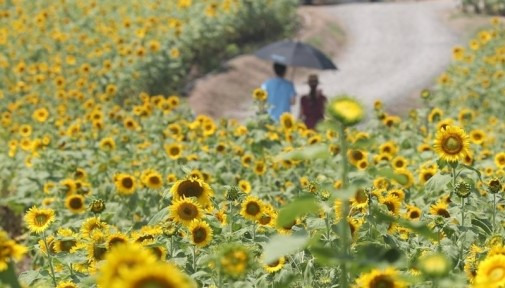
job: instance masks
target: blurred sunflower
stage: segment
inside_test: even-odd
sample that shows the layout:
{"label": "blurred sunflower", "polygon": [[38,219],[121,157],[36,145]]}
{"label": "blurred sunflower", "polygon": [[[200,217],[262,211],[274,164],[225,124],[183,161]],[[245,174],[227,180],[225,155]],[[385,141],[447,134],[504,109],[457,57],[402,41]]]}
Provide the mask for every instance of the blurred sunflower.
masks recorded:
{"label": "blurred sunflower", "polygon": [[71,281],[60,281],[56,287],[57,288],[78,288],[78,286],[74,283]]}
{"label": "blurred sunflower", "polygon": [[10,239],[8,235],[4,230],[0,230],[0,272],[5,271],[8,267],[9,263],[12,261],[16,262],[21,260],[28,250],[26,247],[18,244],[13,240]]}
{"label": "blurred sunflower", "polygon": [[54,210],[50,209],[41,209],[34,206],[27,211],[26,215],[25,213],[24,219],[30,231],[39,234],[45,231],[51,224],[51,223],[55,221],[55,214]]}
{"label": "blurred sunflower", "polygon": [[436,203],[431,205],[430,208],[430,214],[437,216],[441,216],[445,218],[449,218],[450,216],[450,214],[448,210],[448,204],[444,201],[437,201]]}
{"label": "blurred sunflower", "polygon": [[182,156],[183,148],[183,147],[181,144],[177,143],[174,143],[170,144],[166,144],[164,147],[166,152],[170,159],[175,160],[176,160]]}
{"label": "blurred sunflower", "polygon": [[349,126],[356,124],[362,120],[364,116],[364,110],[361,104],[357,101],[353,99],[346,96],[341,96],[339,97],[335,97],[327,106],[327,112],[332,116],[338,121],[343,123],[344,125]]}
{"label": "blurred sunflower", "polygon": [[133,243],[128,243],[124,244],[120,244],[112,248],[105,256],[103,264],[99,272],[97,282],[100,287],[121,287],[122,282],[132,271],[134,269],[138,267],[145,270],[145,267],[156,262],[156,258],[153,253],[139,244]]}
{"label": "blurred sunflower", "polygon": [[75,214],[83,213],[86,209],[85,203],[85,199],[82,195],[78,194],[74,194],[72,195],[68,195],[65,199],[65,207],[71,212]]}
{"label": "blurred sunflower", "polygon": [[124,173],[120,173],[114,176],[114,183],[119,194],[125,196],[131,195],[135,192],[136,188],[136,180],[134,176]]}
{"label": "blurred sunflower", "polygon": [[283,129],[287,131],[294,129],[296,121],[295,120],[294,116],[290,113],[286,113],[288,112],[284,113],[280,116],[280,124]]}
{"label": "blurred sunflower", "polygon": [[141,178],[142,183],[147,187],[151,189],[159,189],[163,187],[163,183],[162,176],[159,172],[151,169],[148,169],[142,173]]}
{"label": "blurred sunflower", "polygon": [[218,260],[217,262],[222,272],[227,276],[231,278],[236,279],[243,278],[253,267],[253,256],[250,251],[247,247],[241,244],[235,243],[230,244],[226,244],[220,247],[220,250],[218,254]]}
{"label": "blurred sunflower", "polygon": [[251,191],[251,185],[248,180],[243,179],[239,181],[238,185],[239,187],[244,193],[249,194]]}
{"label": "blurred sunflower", "polygon": [[476,287],[496,287],[496,288],[505,286],[505,255],[494,255],[490,257],[487,257],[479,263],[475,279],[475,283]]}

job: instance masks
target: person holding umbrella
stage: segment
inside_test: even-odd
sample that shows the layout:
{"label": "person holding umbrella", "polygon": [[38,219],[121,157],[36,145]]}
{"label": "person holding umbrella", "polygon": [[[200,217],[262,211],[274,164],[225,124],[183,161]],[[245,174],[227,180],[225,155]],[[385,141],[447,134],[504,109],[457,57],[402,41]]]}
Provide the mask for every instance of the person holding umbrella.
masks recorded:
{"label": "person holding umbrella", "polygon": [[309,94],[302,96],[301,100],[300,115],[301,118],[309,129],[314,129],[318,122],[324,119],[324,115],[327,98],[325,97],[320,89],[317,89],[319,83],[318,76],[314,74],[309,75],[307,84],[309,85],[310,89]]}
{"label": "person holding umbrella", "polygon": [[291,105],[294,105],[296,102],[296,92],[293,83],[285,78],[287,68],[285,65],[278,63],[273,63],[273,69],[276,76],[268,80],[262,84],[261,88],[267,92],[268,97],[267,102],[269,106],[268,112],[272,119],[278,122],[280,117],[283,113],[291,111]]}

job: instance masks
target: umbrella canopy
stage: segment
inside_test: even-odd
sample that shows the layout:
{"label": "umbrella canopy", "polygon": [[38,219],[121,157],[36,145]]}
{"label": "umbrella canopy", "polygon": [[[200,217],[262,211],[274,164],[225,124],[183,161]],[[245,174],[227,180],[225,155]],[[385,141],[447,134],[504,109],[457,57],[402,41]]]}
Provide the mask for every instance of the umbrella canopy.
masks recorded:
{"label": "umbrella canopy", "polygon": [[256,56],[263,59],[279,63],[289,66],[311,68],[323,70],[337,70],[336,66],[326,55],[316,48],[308,44],[307,44],[298,41],[284,40],[270,44],[262,48],[255,53]]}

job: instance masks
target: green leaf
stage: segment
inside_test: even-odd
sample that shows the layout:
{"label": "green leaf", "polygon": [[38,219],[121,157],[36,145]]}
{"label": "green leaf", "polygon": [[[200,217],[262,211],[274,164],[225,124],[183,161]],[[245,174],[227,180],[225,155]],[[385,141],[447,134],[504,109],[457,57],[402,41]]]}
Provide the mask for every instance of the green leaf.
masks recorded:
{"label": "green leaf", "polygon": [[432,231],[432,229],[422,222],[418,221],[414,222],[399,217],[395,217],[386,212],[382,211],[377,206],[371,206],[370,208],[371,212],[375,219],[379,222],[391,224],[389,223],[396,223],[401,226],[407,228],[420,235],[426,238],[434,240],[437,239],[437,234]]}
{"label": "green leaf", "polygon": [[297,218],[305,215],[311,213],[316,213],[319,211],[320,207],[319,203],[317,199],[311,196],[301,197],[296,199],[292,202],[285,206],[280,210],[279,215],[276,223],[280,226],[286,226],[293,222]]}
{"label": "green leaf", "polygon": [[493,231],[491,222],[488,220],[486,219],[474,218],[471,220],[471,224],[478,227],[482,229],[486,234],[491,235]]}
{"label": "green leaf", "polygon": [[[6,270],[0,272],[0,284],[6,284],[9,286],[7,287],[16,288],[21,288],[15,273],[14,266],[12,262],[10,262]],[[28,285],[30,285],[33,281],[33,280],[27,284]],[[0,285],[2,288],[3,286],[4,285]],[[38,272],[35,272],[37,274],[38,276]],[[20,274],[20,278],[21,280],[21,276]],[[30,272],[34,272],[35,271],[32,271]]]}
{"label": "green leaf", "polygon": [[169,213],[169,207],[166,207],[159,211],[149,220],[148,225],[153,225],[157,224],[167,218]]}
{"label": "green leaf", "polygon": [[275,235],[269,242],[264,245],[264,251],[265,263],[270,263],[277,260],[281,257],[294,253],[306,247],[309,241],[308,235],[298,235],[294,234],[289,236],[279,235]]}
{"label": "green leaf", "polygon": [[477,169],[471,166],[469,166],[465,164],[460,164],[463,166],[468,169],[473,171],[477,174],[480,181],[483,181],[481,176],[481,172]]}
{"label": "green leaf", "polygon": [[316,145],[311,145],[303,148],[294,150],[289,152],[282,153],[275,158],[276,161],[285,160],[304,160],[323,159],[327,159],[330,155],[329,151],[329,147],[325,144],[314,144]]}

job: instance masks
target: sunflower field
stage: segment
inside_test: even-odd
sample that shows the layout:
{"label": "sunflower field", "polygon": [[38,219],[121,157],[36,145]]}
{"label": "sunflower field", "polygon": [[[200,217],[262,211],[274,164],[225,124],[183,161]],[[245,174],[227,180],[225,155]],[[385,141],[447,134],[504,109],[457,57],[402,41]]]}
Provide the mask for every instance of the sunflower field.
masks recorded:
{"label": "sunflower field", "polygon": [[[329,102],[326,121],[316,131],[308,129],[288,113],[276,124],[265,113],[266,93],[259,89],[251,93],[258,111],[256,117],[244,123],[227,119],[215,120],[203,115],[193,115],[182,97],[151,93],[148,82],[165,72],[155,70],[158,63],[168,61],[171,77],[181,77],[190,58],[184,49],[211,35],[202,35],[198,27],[215,24],[211,33],[225,33],[244,6],[260,13],[284,13],[289,1],[205,0],[156,1],[130,7],[119,1],[53,1],[51,6],[41,1],[3,1],[0,22],[9,28],[0,28],[1,103],[0,128],[0,165],[2,196],[0,204],[22,215],[23,234],[14,236],[0,229],[0,287],[136,287],[371,287],[505,287],[504,185],[505,177],[505,123],[501,116],[505,107],[505,28],[497,18],[464,47],[454,47],[452,64],[439,78],[435,86],[422,92],[423,108],[411,111],[406,119],[387,113],[379,100],[369,114],[353,97],[339,95]],[[180,40],[161,41],[161,33]],[[186,15],[184,21],[172,15]]]}

